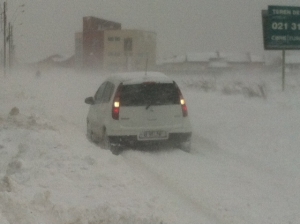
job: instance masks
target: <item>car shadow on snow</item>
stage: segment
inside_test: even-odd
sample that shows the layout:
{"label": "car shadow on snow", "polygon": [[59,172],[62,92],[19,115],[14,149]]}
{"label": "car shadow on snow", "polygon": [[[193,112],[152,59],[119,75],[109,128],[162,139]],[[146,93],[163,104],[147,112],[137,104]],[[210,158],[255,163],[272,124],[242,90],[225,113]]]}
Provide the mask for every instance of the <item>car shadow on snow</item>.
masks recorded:
{"label": "car shadow on snow", "polygon": [[170,144],[166,143],[143,143],[145,144],[140,144],[128,147],[124,147],[122,150],[123,152],[126,151],[136,151],[154,153],[170,152],[179,151],[177,150],[182,151],[181,149],[175,147]]}
{"label": "car shadow on snow", "polygon": [[[193,149],[189,152],[182,150],[174,146],[172,143],[168,142],[146,142],[148,143],[143,143],[131,145],[127,145],[120,148],[120,154],[122,154],[122,152],[131,151],[136,151],[154,153],[171,152],[178,151],[182,151],[187,153],[191,153],[191,154],[195,153]],[[88,141],[92,144],[101,149],[106,150],[110,150],[102,146],[101,142],[96,142],[92,140],[87,136],[86,136]]]}

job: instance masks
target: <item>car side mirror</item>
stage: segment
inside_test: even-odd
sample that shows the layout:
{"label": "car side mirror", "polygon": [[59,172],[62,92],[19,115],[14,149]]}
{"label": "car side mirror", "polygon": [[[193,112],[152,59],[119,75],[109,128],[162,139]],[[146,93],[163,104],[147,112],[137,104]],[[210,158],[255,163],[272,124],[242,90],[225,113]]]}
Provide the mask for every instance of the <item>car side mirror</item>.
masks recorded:
{"label": "car side mirror", "polygon": [[95,102],[93,97],[89,97],[85,99],[85,103],[88,104],[93,105]]}

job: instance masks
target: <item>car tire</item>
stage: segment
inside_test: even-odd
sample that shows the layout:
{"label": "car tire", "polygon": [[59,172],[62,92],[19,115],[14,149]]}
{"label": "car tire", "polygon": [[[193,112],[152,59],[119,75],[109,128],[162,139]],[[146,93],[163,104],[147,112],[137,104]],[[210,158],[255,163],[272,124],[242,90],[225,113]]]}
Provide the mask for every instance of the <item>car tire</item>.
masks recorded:
{"label": "car tire", "polygon": [[178,148],[183,151],[188,152],[192,151],[191,150],[191,138],[187,138],[187,139],[178,140],[174,142],[173,146],[176,148]]}
{"label": "car tire", "polygon": [[110,150],[112,153],[112,154],[117,155],[119,155],[122,151],[120,147],[118,146],[112,146],[111,145]]}
{"label": "car tire", "polygon": [[91,140],[92,134],[91,128],[88,121],[87,122],[87,130],[86,135],[89,140]]}
{"label": "car tire", "polygon": [[120,146],[112,142],[111,141],[105,130],[103,131],[102,142],[102,146],[104,149],[108,149],[109,150],[115,155],[119,155],[122,151]]}
{"label": "car tire", "polygon": [[88,139],[95,143],[99,143],[99,139],[93,132],[90,124],[87,120],[87,134],[86,134]]}
{"label": "car tire", "polygon": [[191,150],[191,141],[187,141],[185,142],[180,142],[179,144],[179,148],[184,151],[186,152],[190,152]]}

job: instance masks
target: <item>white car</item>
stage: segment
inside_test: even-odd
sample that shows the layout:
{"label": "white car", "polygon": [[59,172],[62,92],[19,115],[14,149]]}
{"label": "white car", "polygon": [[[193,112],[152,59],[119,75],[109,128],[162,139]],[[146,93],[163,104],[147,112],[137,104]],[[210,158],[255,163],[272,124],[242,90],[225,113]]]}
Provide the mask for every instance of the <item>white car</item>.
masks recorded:
{"label": "white car", "polygon": [[87,120],[87,135],[92,141],[102,143],[103,147],[111,150],[113,154],[119,154],[124,147],[134,147],[141,144],[162,143],[169,143],[174,147],[189,151],[191,146],[191,142],[192,130],[185,101],[177,84],[165,74],[157,72],[130,72],[114,74],[101,84],[94,97],[87,97],[84,102],[90,105]]}

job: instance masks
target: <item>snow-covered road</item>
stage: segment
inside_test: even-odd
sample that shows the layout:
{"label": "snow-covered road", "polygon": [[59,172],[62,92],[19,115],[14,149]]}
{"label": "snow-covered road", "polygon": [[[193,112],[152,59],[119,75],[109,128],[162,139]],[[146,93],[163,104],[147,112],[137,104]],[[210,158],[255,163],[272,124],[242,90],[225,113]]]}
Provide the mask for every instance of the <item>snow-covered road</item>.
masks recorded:
{"label": "snow-covered road", "polygon": [[[0,224],[11,224],[92,224],[96,223],[189,224],[209,223],[224,224],[249,224],[253,223],[280,224],[284,223],[295,224],[300,222],[300,153],[299,149],[300,111],[300,102],[298,98],[300,91],[300,78],[291,74],[287,76],[287,89],[283,94],[280,90],[280,75],[257,71],[244,71],[232,74],[185,76],[174,75],[182,89],[187,102],[194,129],[192,152],[188,153],[178,150],[163,149],[154,151],[127,150],[117,157],[88,141],[85,135],[85,119],[89,107],[83,102],[85,97],[92,96],[104,77],[97,74],[81,74],[66,69],[42,73],[41,77],[35,77],[33,72],[17,71],[6,77],[1,77],[0,94]],[[14,106],[20,110],[17,115],[8,115]]]}

